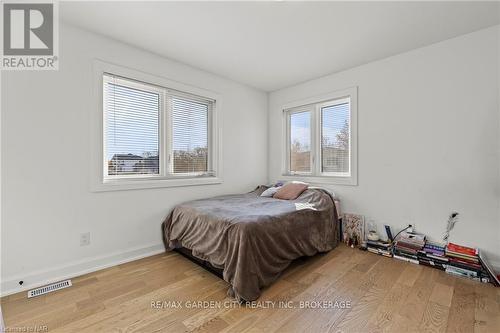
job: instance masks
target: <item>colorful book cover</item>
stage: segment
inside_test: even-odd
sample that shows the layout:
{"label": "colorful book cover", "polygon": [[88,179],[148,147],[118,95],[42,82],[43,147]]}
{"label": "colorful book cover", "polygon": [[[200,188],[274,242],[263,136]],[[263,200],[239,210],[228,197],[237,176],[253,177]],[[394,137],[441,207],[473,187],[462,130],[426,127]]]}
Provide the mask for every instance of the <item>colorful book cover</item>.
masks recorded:
{"label": "colorful book cover", "polygon": [[436,250],[445,252],[444,251],[446,246],[447,245],[443,244],[437,243],[429,241],[427,241],[424,247],[427,248]]}
{"label": "colorful book cover", "polygon": [[473,257],[454,252],[448,251],[447,250],[446,255],[449,257],[453,257],[458,258],[467,262],[476,263],[480,262],[478,261],[480,260],[476,257]]}
{"label": "colorful book cover", "polygon": [[454,272],[467,276],[474,277],[478,277],[478,273],[474,271],[469,270],[453,266],[447,266],[446,270],[449,271]]}
{"label": "colorful book cover", "polygon": [[428,248],[424,247],[424,251],[428,253],[440,256],[444,256],[445,253],[443,249],[443,251],[434,249],[432,248]]}
{"label": "colorful book cover", "polygon": [[455,244],[454,243],[450,243],[447,245],[447,249],[450,251],[466,255],[472,256],[476,256],[479,254],[479,250],[476,248],[472,248]]}
{"label": "colorful book cover", "polygon": [[480,270],[481,268],[482,270],[482,266],[478,263],[467,261],[459,258],[455,258],[453,257],[449,259],[450,263],[456,264],[459,265],[469,266],[469,267]]}
{"label": "colorful book cover", "polygon": [[410,258],[416,260],[418,259],[418,256],[415,254],[410,253],[396,249],[394,252],[395,255],[398,255],[404,257]]}

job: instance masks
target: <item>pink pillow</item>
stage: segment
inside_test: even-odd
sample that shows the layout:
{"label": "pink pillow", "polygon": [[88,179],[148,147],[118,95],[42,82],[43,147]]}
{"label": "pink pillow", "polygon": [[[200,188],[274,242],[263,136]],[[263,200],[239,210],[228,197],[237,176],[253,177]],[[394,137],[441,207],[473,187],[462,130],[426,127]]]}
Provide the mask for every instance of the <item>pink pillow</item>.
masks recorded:
{"label": "pink pillow", "polygon": [[299,196],[308,188],[308,184],[302,183],[290,183],[285,185],[274,194],[273,198],[280,199],[289,200],[293,200],[297,198]]}

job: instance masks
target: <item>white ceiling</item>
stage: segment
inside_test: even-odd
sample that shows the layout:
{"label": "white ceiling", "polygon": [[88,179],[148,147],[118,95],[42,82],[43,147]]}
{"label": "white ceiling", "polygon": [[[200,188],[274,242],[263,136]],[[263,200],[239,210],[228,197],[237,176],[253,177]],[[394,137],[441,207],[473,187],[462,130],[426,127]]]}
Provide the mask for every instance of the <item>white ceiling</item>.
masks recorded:
{"label": "white ceiling", "polygon": [[96,32],[184,63],[266,91],[271,91],[349,68],[490,26],[499,24],[499,2],[324,2],[183,2],[61,2],[60,9],[62,20],[90,31]]}

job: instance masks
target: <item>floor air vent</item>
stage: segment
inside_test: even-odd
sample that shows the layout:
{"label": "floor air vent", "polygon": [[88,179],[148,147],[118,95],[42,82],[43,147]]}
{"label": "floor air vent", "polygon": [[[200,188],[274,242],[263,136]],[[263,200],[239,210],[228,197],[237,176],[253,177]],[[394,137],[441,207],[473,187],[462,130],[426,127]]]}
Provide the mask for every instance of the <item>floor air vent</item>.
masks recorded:
{"label": "floor air vent", "polygon": [[71,280],[67,280],[55,283],[45,286],[31,290],[28,293],[28,298],[34,297],[49,293],[58,290],[66,288],[72,286]]}

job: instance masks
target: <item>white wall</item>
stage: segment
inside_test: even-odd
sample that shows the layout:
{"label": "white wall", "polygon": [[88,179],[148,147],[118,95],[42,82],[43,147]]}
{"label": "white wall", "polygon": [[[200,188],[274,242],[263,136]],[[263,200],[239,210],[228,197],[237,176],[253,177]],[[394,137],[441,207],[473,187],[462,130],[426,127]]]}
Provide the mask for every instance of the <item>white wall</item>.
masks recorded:
{"label": "white wall", "polygon": [[[498,119],[499,120],[498,127],[499,125],[498,130],[500,134],[500,26],[498,27],[497,36],[497,79],[498,97],[497,101],[498,105]],[[498,211],[499,221],[500,219],[500,137],[499,140],[498,152],[499,174],[499,183],[498,185],[496,194],[498,199]],[[498,234],[499,244],[500,242],[500,223],[498,223]],[[499,15],[500,13],[500,7],[499,9]],[[499,254],[497,255],[500,255],[500,251],[498,252]]]}
{"label": "white wall", "polygon": [[499,138],[498,26],[449,40],[271,93],[269,97],[269,180],[281,179],[282,133],[281,106],[286,103],[358,85],[358,146],[359,186],[330,186],[340,196],[344,211],[359,213],[379,223],[378,231],[384,233],[383,224],[391,224],[395,231],[409,223],[416,225],[417,229],[435,239],[440,239],[444,231],[448,214],[454,209],[461,213],[460,220],[451,234],[451,240],[462,244],[481,247],[496,266],[500,266],[499,165]]}
{"label": "white wall", "polygon": [[[497,77],[498,91],[498,128],[500,133],[500,27],[498,28],[497,39],[497,65],[498,73]],[[499,182],[496,194],[497,194],[498,200],[498,215],[500,220],[500,167],[498,169],[499,175],[498,174]],[[499,167],[500,165],[500,144],[499,142],[498,149],[498,161]],[[498,238],[500,241],[500,223],[498,223]]]}
{"label": "white wall", "polygon": [[[248,191],[267,181],[267,94],[228,80],[81,30],[67,25],[61,25],[60,30],[60,71],[34,72],[4,72],[2,76],[2,245],[2,294],[20,290],[16,283],[21,279],[29,286],[163,250],[160,228],[161,222],[175,204],[185,201],[215,195]],[[91,98],[93,86],[91,64],[95,58],[157,75],[219,93],[223,99],[222,134],[223,172],[224,182],[220,185],[213,185],[95,193],[90,192],[90,112],[96,104]],[[84,232],[91,232],[91,246],[79,247],[79,235]]]}
{"label": "white wall", "polygon": [[[500,134],[500,27],[498,28],[497,37],[497,70],[498,76],[497,74],[498,96],[498,109],[499,113],[498,118],[499,121],[498,126],[499,124],[498,130]],[[498,199],[498,215],[500,220],[500,138],[499,140],[498,154],[499,164],[499,185],[498,185],[496,194]],[[498,223],[498,237],[500,241],[500,223]],[[500,13],[500,7],[499,9],[499,15]]]}

